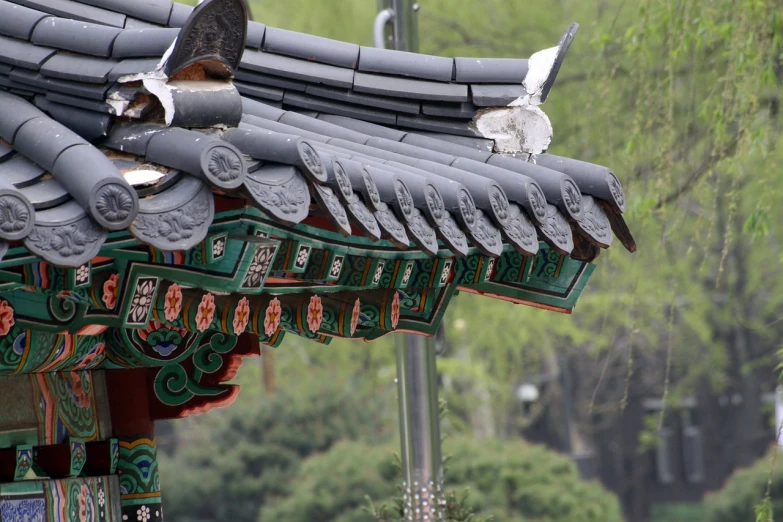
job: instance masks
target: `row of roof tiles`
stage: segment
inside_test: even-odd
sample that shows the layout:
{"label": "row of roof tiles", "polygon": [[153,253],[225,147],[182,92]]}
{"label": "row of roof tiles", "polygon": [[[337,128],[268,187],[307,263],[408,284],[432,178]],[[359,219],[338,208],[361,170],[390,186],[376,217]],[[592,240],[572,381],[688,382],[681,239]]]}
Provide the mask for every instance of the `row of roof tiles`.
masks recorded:
{"label": "row of roof tiles", "polygon": [[[33,42],[37,45],[49,46],[95,56],[119,58],[162,55],[177,35],[177,28],[183,25],[194,8],[167,1],[128,2],[121,0],[92,0],[88,2],[76,2],[69,0],[4,0],[0,5],[0,34]],[[441,82],[521,84],[528,70],[528,59],[503,59],[449,58],[413,53],[398,52],[358,45],[266,26],[256,22],[249,22],[247,46],[270,54],[286,56],[358,71],[416,78]],[[149,23],[142,27],[127,15]],[[157,27],[169,25],[173,29]]]}
{"label": "row of roof tiles", "polygon": [[[528,68],[528,60],[502,59],[444,58],[370,48],[273,28],[250,22],[248,48],[243,58],[236,86],[247,95],[281,102],[285,96],[290,104],[305,108],[331,103],[335,110],[349,110],[357,105],[366,111],[346,115],[363,116],[379,123],[390,124],[399,112],[400,125],[421,128],[421,123],[410,116],[418,114],[471,119],[479,107],[504,105],[526,94],[523,84]],[[161,57],[177,36],[179,29],[153,26],[141,29],[122,29],[106,24],[105,20],[93,23],[79,21],[77,6],[94,10],[95,6],[72,3],[69,19],[64,5],[44,6],[34,2],[0,0],[0,34],[9,37],[0,39],[0,62],[40,72],[43,77],[98,84],[114,82],[123,75],[146,72],[156,65],[143,58]],[[148,20],[160,20],[166,4],[149,7]],[[123,8],[116,2],[94,2],[108,9]],[[125,11],[138,14],[137,6]],[[461,134],[475,134],[463,127]],[[54,85],[63,91],[69,86]],[[569,36],[561,45],[567,47]]]}
{"label": "row of roof tiles", "polygon": [[[137,238],[164,250],[187,249],[202,240],[214,212],[210,187],[251,200],[282,223],[295,224],[306,218],[311,197],[338,230],[345,234],[358,230],[375,240],[382,236],[407,249],[411,238],[424,252],[437,253],[437,238],[456,255],[465,255],[469,241],[486,253],[497,256],[504,240],[530,256],[537,248],[537,235],[562,252],[574,249],[570,221],[582,243],[605,247],[611,243],[610,224],[628,245],[633,244],[620,215],[625,205],[618,179],[608,169],[546,154],[533,159],[536,163],[489,153],[486,141],[436,133],[435,138],[343,117],[333,99],[361,100],[356,106],[371,103],[356,91],[356,80],[366,73],[353,72],[352,91],[300,84],[302,79],[317,81],[318,64],[257,51],[246,51],[241,65],[270,59],[263,74],[238,71],[237,89],[257,95],[271,81],[290,89],[281,100],[290,108],[300,108],[295,92],[315,93],[333,104],[303,105],[320,113],[302,115],[244,98],[237,117],[220,114],[224,107],[236,107],[238,92],[223,88],[226,104],[214,103],[217,119],[242,121],[238,130],[202,132],[117,120],[115,100],[139,94],[132,87],[108,84],[127,74],[153,71],[160,58],[120,61],[72,54],[76,45],[94,45],[91,34],[104,34],[86,25],[80,44],[56,41],[75,27],[69,20],[65,32],[44,35],[54,47],[32,56],[45,48],[35,45],[37,30],[53,31],[59,21],[44,16],[29,24],[31,43],[14,38],[18,53],[0,51],[0,59],[14,67],[0,67],[0,86],[33,101],[7,95],[0,98],[0,117],[6,121],[0,134],[0,176],[10,200],[24,203],[0,225],[0,237],[8,241],[23,239],[30,250],[53,263],[76,267],[97,253],[109,230],[128,228]],[[293,54],[323,41],[251,24],[249,42]],[[66,1],[47,3],[46,13],[77,18],[98,6],[138,17],[137,6],[123,11],[124,2],[95,0],[82,4]],[[386,102],[423,109],[422,122],[438,122],[427,113],[456,107],[423,103],[418,93],[405,92],[409,100],[385,98]],[[520,63],[489,61],[495,65],[512,79]],[[312,67],[310,74],[293,79],[290,62]],[[143,30],[117,31],[114,40],[139,38]],[[186,11],[174,3],[169,12],[169,23],[182,25],[175,15]],[[157,20],[162,24],[167,2],[154,2]],[[152,30],[163,42],[173,34],[169,29]],[[350,44],[331,46],[346,59]],[[31,21],[39,15],[23,10],[17,16]],[[88,143],[107,136],[100,150]],[[0,1],[0,10],[23,8]],[[94,162],[84,176],[79,165]],[[471,111],[463,106],[460,114],[467,118]],[[399,54],[397,67],[408,59]],[[360,110],[361,120],[373,120]],[[23,228],[17,218],[28,217]],[[436,124],[430,130],[445,130]]]}

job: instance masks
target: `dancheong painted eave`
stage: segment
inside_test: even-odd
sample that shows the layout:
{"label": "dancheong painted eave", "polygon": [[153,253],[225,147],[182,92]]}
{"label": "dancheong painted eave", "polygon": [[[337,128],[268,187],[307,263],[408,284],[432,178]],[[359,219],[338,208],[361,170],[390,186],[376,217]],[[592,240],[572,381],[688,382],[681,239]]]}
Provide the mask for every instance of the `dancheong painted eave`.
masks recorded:
{"label": "dancheong painted eave", "polygon": [[[327,343],[334,336],[372,339],[398,328],[432,334],[453,294],[462,290],[567,312],[573,309],[601,249],[611,246],[615,236],[632,252],[636,245],[624,221],[625,197],[617,176],[605,167],[545,153],[553,130],[540,104],[546,101],[578,27],[570,26],[557,44],[526,59],[445,58],[362,47],[248,22],[247,8],[242,0],[210,0],[195,9],[163,0],[145,2],[0,0],[0,276],[3,298],[13,309],[14,327],[79,335],[100,330],[101,335],[173,322],[165,314],[166,295],[172,285],[182,289],[182,300],[210,297],[217,313],[202,331],[197,318],[177,318],[184,331],[250,332],[275,345],[286,331]],[[264,311],[279,305],[284,312],[273,330]],[[248,304],[253,312],[246,323],[226,320]],[[316,325],[311,308],[321,311],[323,321]]]}

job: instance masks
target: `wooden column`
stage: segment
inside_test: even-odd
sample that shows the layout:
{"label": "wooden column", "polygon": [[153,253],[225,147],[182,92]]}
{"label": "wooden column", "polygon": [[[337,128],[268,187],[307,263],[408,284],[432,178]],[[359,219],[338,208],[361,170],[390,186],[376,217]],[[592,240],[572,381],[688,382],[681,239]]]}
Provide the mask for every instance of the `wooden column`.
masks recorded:
{"label": "wooden column", "polygon": [[148,522],[161,522],[163,518],[154,428],[154,422],[151,417],[148,378],[148,369],[107,370],[107,387],[114,435],[119,441],[119,452],[118,473],[120,477],[121,505],[124,520],[144,520]]}

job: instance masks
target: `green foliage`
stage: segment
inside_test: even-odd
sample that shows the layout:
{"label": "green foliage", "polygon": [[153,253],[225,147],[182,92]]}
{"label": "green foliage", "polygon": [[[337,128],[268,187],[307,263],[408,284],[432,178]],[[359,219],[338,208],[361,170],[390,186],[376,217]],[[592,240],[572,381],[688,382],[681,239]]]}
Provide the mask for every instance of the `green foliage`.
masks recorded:
{"label": "green foliage", "polygon": [[[506,442],[458,437],[446,439],[445,450],[455,456],[447,462],[445,478],[449,493],[448,522],[479,522],[489,516],[499,522],[549,522],[555,520],[568,520],[572,522],[622,522],[618,500],[596,483],[581,481],[573,463],[567,458],[542,447],[520,441]],[[324,522],[397,522],[402,520],[399,498],[394,499],[400,478],[398,465],[389,446],[371,446],[355,442],[345,442],[337,445],[327,453],[311,457],[293,478],[291,494],[263,510],[261,520],[284,520],[291,522],[318,520]],[[370,497],[378,507],[367,510],[365,497]]]}
{"label": "green foliage", "polygon": [[[385,438],[387,434],[375,414],[378,404],[373,397],[358,393],[355,388],[329,381],[311,384],[298,393],[294,390],[280,392],[272,396],[263,396],[257,388],[255,394],[225,410],[214,411],[198,420],[208,421],[210,427],[192,431],[188,428],[196,424],[191,420],[182,421],[177,427],[178,439],[174,455],[161,455],[161,472],[166,495],[167,517],[182,522],[188,521],[233,522],[256,520],[260,509],[271,496],[288,495],[290,486],[289,481],[300,465],[301,460],[312,454],[326,451],[340,440]],[[193,440],[195,434],[202,438]]]}
{"label": "green foliage", "polygon": [[770,453],[756,462],[752,467],[738,470],[734,473],[721,490],[708,495],[705,500],[705,522],[746,522],[753,519],[754,513],[756,522],[774,522],[774,513],[783,513],[783,468],[779,464],[780,456],[774,454],[780,450],[773,448]]}

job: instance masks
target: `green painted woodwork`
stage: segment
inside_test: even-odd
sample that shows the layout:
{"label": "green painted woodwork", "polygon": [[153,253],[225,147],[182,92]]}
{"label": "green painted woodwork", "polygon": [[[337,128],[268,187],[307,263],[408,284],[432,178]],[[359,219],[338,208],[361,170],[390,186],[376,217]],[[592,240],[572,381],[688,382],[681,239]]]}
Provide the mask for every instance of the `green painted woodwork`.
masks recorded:
{"label": "green painted woodwork", "polygon": [[434,259],[415,249],[401,250],[386,241],[373,242],[360,236],[345,236],[304,225],[287,227],[276,224],[252,208],[218,214],[204,242],[187,252],[164,253],[143,245],[122,233],[112,234],[98,258],[79,269],[62,269],[31,258],[15,248],[0,266],[0,374],[83,370],[93,368],[164,367],[190,361],[196,349],[215,332],[233,337],[246,331],[258,335],[262,343],[277,347],[288,332],[323,344],[335,337],[374,339],[396,330],[434,334],[452,297],[460,290],[567,312],[573,308],[595,266],[560,255],[543,244],[535,257],[525,257],[509,247],[496,260],[472,249],[465,258],[456,258],[444,249]]}

